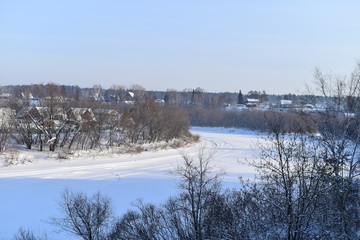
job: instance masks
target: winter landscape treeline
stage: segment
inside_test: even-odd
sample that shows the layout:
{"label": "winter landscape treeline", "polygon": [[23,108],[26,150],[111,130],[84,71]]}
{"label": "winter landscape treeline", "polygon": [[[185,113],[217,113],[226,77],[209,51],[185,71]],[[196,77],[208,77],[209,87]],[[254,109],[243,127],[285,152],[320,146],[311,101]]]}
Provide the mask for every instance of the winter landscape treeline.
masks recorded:
{"label": "winter landscape treeline", "polygon": [[3,99],[1,111],[0,132],[0,151],[5,151],[9,144],[23,144],[26,148],[31,149],[35,147],[41,151],[47,146],[50,152],[60,148],[65,155],[73,150],[80,150],[127,146],[137,144],[137,148],[140,144],[164,141],[174,146],[195,140],[189,131],[189,123],[187,115],[181,107],[174,105],[168,105],[164,106],[150,98],[139,101],[133,101],[129,104],[109,104],[93,101],[88,102],[84,99],[67,97],[63,86],[51,84],[28,86],[41,97],[35,98],[11,98]]}
{"label": "winter landscape treeline", "polygon": [[[109,89],[103,89],[100,85],[96,85],[92,88],[82,88],[75,86],[66,86],[50,83],[21,86],[0,86],[0,105],[0,152],[13,148],[14,141],[18,144],[22,144],[29,149],[36,148],[42,151],[46,148],[50,151],[61,150],[64,156],[74,150],[81,150],[113,147],[140,143],[148,143],[182,138],[188,141],[192,141],[188,129],[189,125],[200,126],[233,127],[264,131],[270,131],[268,122],[277,114],[287,119],[287,128],[293,130],[295,126],[301,125],[305,126],[303,119],[298,117],[299,112],[305,115],[311,115],[314,123],[318,122],[318,113],[329,108],[324,97],[312,95],[297,96],[293,94],[288,94],[281,96],[269,95],[264,91],[251,91],[243,96],[241,90],[237,93],[208,93],[200,88],[182,91],[170,90],[165,92],[157,91],[147,91],[139,85],[132,86],[128,89],[119,85],[115,85]],[[179,141],[173,145],[182,145]],[[307,131],[315,131],[314,128]]]}
{"label": "winter landscape treeline", "polygon": [[[248,163],[257,169],[259,175],[254,179],[241,179],[237,189],[226,189],[221,186],[222,171],[212,164],[213,151],[205,146],[200,148],[197,157],[182,154],[183,162],[174,169],[173,174],[179,178],[178,194],[171,197],[162,204],[138,202],[135,208],[118,217],[112,210],[110,199],[100,193],[92,196],[65,190],[59,202],[60,210],[59,216],[54,216],[52,223],[73,236],[84,240],[101,239],[161,239],[198,240],[249,239],[283,239],[292,240],[315,239],[360,239],[360,184],[359,180],[360,168],[359,148],[360,138],[360,64],[349,77],[336,77],[324,74],[318,68],[314,74],[316,86],[322,96],[323,108],[314,107],[307,111],[303,108],[284,106],[282,110],[264,111],[253,98],[247,99],[248,106],[243,102],[239,91],[237,110],[217,109],[226,116],[234,115],[240,119],[248,117],[242,124],[259,121],[254,126],[265,125],[260,129],[269,133],[264,144],[257,145],[256,158]],[[158,108],[166,116],[166,106],[153,99],[124,108],[123,116],[130,115],[127,119],[133,127],[137,115],[145,112],[154,113],[152,109]],[[189,106],[182,107],[179,116],[184,116],[187,111],[193,120],[212,123],[206,118],[212,114],[207,108],[194,103]],[[130,141],[156,141],[148,127],[145,136],[139,136],[128,131]],[[31,231],[20,229],[13,239],[37,239]],[[158,125],[145,119],[152,128]],[[214,118],[223,119],[215,111]],[[198,95],[194,90],[194,102]],[[199,109],[205,113],[197,115]],[[230,120],[236,124],[238,120]],[[289,101],[283,104],[291,105]],[[157,115],[154,119],[162,118]]]}

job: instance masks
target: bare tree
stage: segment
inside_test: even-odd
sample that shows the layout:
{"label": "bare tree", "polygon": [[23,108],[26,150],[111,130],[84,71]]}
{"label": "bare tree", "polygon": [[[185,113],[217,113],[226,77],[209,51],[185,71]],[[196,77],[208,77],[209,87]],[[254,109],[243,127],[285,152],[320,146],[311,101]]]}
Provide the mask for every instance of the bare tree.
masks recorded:
{"label": "bare tree", "polygon": [[[67,120],[66,115],[64,109],[59,106],[66,104],[62,95],[61,87],[53,83],[49,83],[45,85],[34,85],[33,88],[38,95],[42,97],[42,101],[43,107],[34,108],[26,112],[27,115],[25,120],[29,120],[37,131],[38,135],[38,139],[40,143],[40,150],[42,150],[44,144],[48,145],[50,151],[55,151],[57,145],[60,140],[61,135],[67,124]],[[22,131],[22,138],[26,140],[29,147],[30,145],[30,141],[27,130],[28,130],[28,123],[24,124],[24,120],[18,128],[18,130]]]}
{"label": "bare tree", "polygon": [[47,239],[46,235],[44,235],[40,237],[36,237],[34,233],[32,231],[21,228],[20,228],[16,234],[14,235],[13,240],[45,240]]}
{"label": "bare tree", "polygon": [[[259,184],[252,184],[242,195],[251,194],[254,203],[259,209],[263,209],[264,217],[265,221],[258,221],[259,225],[264,224],[261,228],[266,229],[266,234],[272,239],[286,239],[291,240],[310,239],[316,237],[320,239],[326,239],[322,232],[321,223],[317,222],[317,217],[322,214],[322,202],[327,190],[326,177],[326,165],[322,159],[322,149],[316,141],[309,136],[300,134],[285,134],[280,126],[275,126],[273,131],[267,139],[267,143],[263,145],[259,145],[259,159],[251,163],[257,168],[260,174]],[[256,212],[253,220],[257,219]]]}
{"label": "bare tree", "polygon": [[173,198],[168,204],[168,209],[171,209],[172,215],[172,222],[176,224],[175,228],[178,233],[184,234],[189,239],[193,239],[200,240],[207,239],[205,232],[205,219],[211,206],[214,194],[218,194],[220,191],[220,183],[222,171],[213,167],[212,160],[215,152],[206,148],[206,146],[201,146],[195,159],[188,154],[182,152],[183,163],[178,166],[174,172],[180,179],[179,186],[180,194],[177,198]]}
{"label": "bare tree", "polygon": [[101,85],[99,84],[93,85],[93,89],[92,87],[93,93],[93,97],[95,101],[103,100],[102,99],[103,96],[102,95],[103,90]]}
{"label": "bare tree", "polygon": [[188,130],[189,124],[186,113],[175,106],[162,107],[152,99],[148,99],[144,102],[138,102],[131,108],[126,110],[123,114],[120,123],[122,135],[133,143],[142,142],[154,142],[164,140],[168,141],[175,138],[182,137],[189,134]]}
{"label": "bare tree", "polygon": [[161,133],[161,139],[168,141],[172,139],[181,137],[189,135],[189,125],[190,125],[187,113],[184,109],[178,106],[166,106],[163,110],[161,126],[161,130],[160,135]]}
{"label": "bare tree", "polygon": [[[134,240],[155,240],[178,239],[188,240],[217,239],[224,239],[222,238],[215,238],[215,236],[226,236],[217,233],[221,232],[217,227],[224,218],[219,217],[224,213],[218,212],[215,215],[215,208],[219,206],[221,200],[220,195],[220,180],[222,172],[212,166],[212,159],[215,152],[206,148],[206,146],[201,146],[195,158],[186,153],[182,153],[183,162],[174,170],[174,174],[179,177],[179,188],[180,192],[178,196],[172,197],[162,206],[156,206],[153,204],[144,204],[140,202],[136,204],[137,210],[130,210],[121,217],[115,224],[109,236],[110,239],[123,240],[127,239]],[[216,228],[216,233],[212,230]]]}
{"label": "bare tree", "polygon": [[5,149],[8,142],[8,140],[12,132],[13,126],[13,121],[12,121],[14,117],[13,111],[9,108],[0,108],[0,152],[3,152]]}
{"label": "bare tree", "polygon": [[107,148],[108,147],[112,147],[115,143],[119,143],[120,138],[119,135],[118,127],[119,123],[119,113],[116,111],[111,109],[107,109],[99,108],[100,109],[95,109],[94,112],[96,120],[96,124],[95,129],[99,132],[99,136],[103,139],[105,140]]}
{"label": "bare tree", "polygon": [[14,125],[14,131],[12,134],[15,139],[18,143],[25,144],[25,145],[27,149],[31,149],[33,144],[34,144],[34,140],[33,131],[34,129],[32,125],[32,122],[26,120],[20,119],[15,119],[14,117],[13,121]]}
{"label": "bare tree", "polygon": [[62,217],[53,219],[53,223],[59,227],[62,230],[77,236],[85,240],[95,240],[104,239],[112,213],[110,200],[99,193],[95,193],[93,196],[88,196],[82,193],[74,193],[69,190],[65,190],[59,205],[62,212]]}
{"label": "bare tree", "polygon": [[117,102],[117,103],[121,102],[125,100],[126,93],[125,88],[125,86],[121,85],[112,85],[110,89],[107,90],[107,97],[108,101],[113,102]]}
{"label": "bare tree", "polygon": [[345,76],[330,74],[324,74],[316,67],[314,77],[315,83],[320,94],[324,97],[326,109],[323,113],[319,114],[319,122],[317,128],[320,135],[319,140],[324,150],[323,158],[330,170],[328,173],[328,180],[331,185],[331,190],[328,194],[328,199],[327,206],[332,209],[327,212],[329,221],[325,225],[329,231],[333,233],[332,238],[351,239],[355,238],[360,228],[360,222],[358,217],[360,214],[360,203],[359,199],[360,191],[360,184],[358,178],[360,174],[360,150],[359,146],[360,142],[360,61],[349,76]]}
{"label": "bare tree", "polygon": [[170,228],[168,228],[164,218],[165,214],[164,210],[160,207],[153,204],[145,204],[140,201],[136,205],[137,209],[127,211],[115,224],[108,239],[115,240],[160,240],[175,239],[174,235]]}
{"label": "bare tree", "polygon": [[134,96],[136,101],[141,101],[145,99],[145,88],[142,86],[138,84],[134,84],[130,87],[131,91],[136,95]]}
{"label": "bare tree", "polygon": [[[45,107],[46,108],[39,108],[38,115],[33,115],[31,111],[27,112],[27,113],[33,124],[38,133],[38,135],[40,142],[40,149],[41,151],[44,144],[48,145],[50,151],[55,151],[63,131],[67,126],[68,120],[66,114],[59,114],[59,118],[57,118],[57,111],[53,107],[49,108]],[[57,109],[60,110],[62,109]],[[44,140],[43,138],[44,135]]]}
{"label": "bare tree", "polygon": [[167,89],[164,99],[164,100],[166,103],[167,104],[172,104],[177,105],[181,104],[181,93],[174,89]]}
{"label": "bare tree", "polygon": [[190,101],[190,104],[197,106],[202,106],[204,103],[204,93],[205,91],[199,87],[195,89],[193,89]]}

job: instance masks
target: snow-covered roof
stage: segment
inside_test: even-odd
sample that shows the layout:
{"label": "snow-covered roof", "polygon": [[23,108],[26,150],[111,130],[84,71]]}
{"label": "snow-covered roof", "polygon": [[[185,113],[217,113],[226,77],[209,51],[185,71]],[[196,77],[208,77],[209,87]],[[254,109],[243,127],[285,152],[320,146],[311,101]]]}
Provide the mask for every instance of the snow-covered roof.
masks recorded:
{"label": "snow-covered roof", "polygon": [[25,118],[29,112],[29,111],[34,110],[39,111],[35,108],[37,107],[25,107],[23,108],[16,114],[16,118]]}
{"label": "snow-covered roof", "polygon": [[114,115],[118,115],[118,112],[112,109],[96,109],[92,112],[95,114],[103,114]]}
{"label": "snow-covered roof", "polygon": [[259,103],[260,102],[259,99],[255,99],[247,98],[247,102],[250,103]]}
{"label": "snow-covered roof", "polygon": [[236,104],[238,105],[233,106],[235,105],[228,105],[225,109],[225,110],[230,111],[243,111],[248,109],[248,107],[244,104]]}
{"label": "snow-covered roof", "polygon": [[281,101],[280,99],[280,104],[283,105],[292,105],[292,101],[290,100],[286,100],[282,99]]}
{"label": "snow-covered roof", "polygon": [[32,106],[40,106],[40,99],[36,98],[32,98],[30,99],[29,100],[29,105]]}
{"label": "snow-covered roof", "polygon": [[[28,106],[30,107],[25,107],[20,110],[16,115],[16,118],[25,118],[31,111],[34,116],[32,117],[39,117],[37,115],[47,116],[50,115],[50,111],[48,107],[40,107]],[[52,115],[55,116],[65,116],[65,113],[63,109],[58,107],[54,108],[53,109]]]}
{"label": "snow-covered roof", "polygon": [[165,102],[163,99],[156,99],[155,102],[162,106],[166,103]]}
{"label": "snow-covered roof", "polygon": [[83,118],[83,116],[87,111],[88,113],[89,111],[91,120],[95,120],[95,118],[93,112],[91,108],[70,108],[68,112],[68,115],[70,115],[70,117],[78,121],[81,121]]}
{"label": "snow-covered roof", "polygon": [[1,95],[0,93],[0,98],[6,99],[11,97],[12,95],[9,93],[2,93]]}

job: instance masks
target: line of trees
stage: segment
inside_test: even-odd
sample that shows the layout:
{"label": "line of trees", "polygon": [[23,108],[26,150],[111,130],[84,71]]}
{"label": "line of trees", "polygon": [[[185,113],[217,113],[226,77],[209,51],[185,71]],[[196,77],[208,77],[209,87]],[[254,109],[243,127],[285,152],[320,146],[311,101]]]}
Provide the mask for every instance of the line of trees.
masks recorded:
{"label": "line of trees", "polygon": [[[74,86],[61,86],[54,84],[48,84],[44,85],[39,84],[28,86],[14,86],[13,94],[14,98],[9,100],[5,105],[13,109],[18,112],[31,101],[31,96],[35,96],[40,99],[43,106],[59,106],[65,109],[72,107],[84,107],[105,105],[110,108],[122,113],[127,107],[125,103],[127,99],[131,99],[127,102],[143,102],[147,99],[156,99],[163,102],[160,103],[167,106],[183,106],[189,116],[190,124],[194,126],[239,127],[263,131],[269,131],[267,124],[270,113],[254,110],[241,112],[237,111],[225,111],[225,106],[229,104],[233,105],[245,103],[246,98],[256,98],[261,102],[267,100],[268,96],[264,91],[251,91],[243,95],[241,91],[238,94],[234,93],[209,93],[200,88],[178,91],[171,89],[165,92],[155,91],[147,91],[142,87],[138,85],[134,85],[127,89],[123,86],[119,85],[115,85],[108,89],[104,89],[99,85],[95,85],[91,88],[84,89]],[[299,104],[312,103],[320,97],[310,96],[299,96],[293,95],[291,98],[286,95],[280,96],[269,95],[273,103],[281,99],[291,99]],[[289,125],[296,125],[300,122],[295,113],[281,113],[288,119]],[[0,87],[6,91],[10,91],[13,88],[8,87]],[[25,139],[26,143],[31,143],[31,140]],[[89,143],[90,146],[95,144]]]}
{"label": "line of trees", "polygon": [[145,103],[135,103],[134,107],[126,109],[123,114],[120,123],[122,127],[121,131],[122,135],[133,143],[142,142],[168,141],[181,136],[191,135],[188,133],[189,125],[187,114],[183,109],[177,106],[173,105],[162,107],[152,99],[148,99]]}
{"label": "line of trees", "polygon": [[[271,128],[270,123],[275,119],[280,117],[284,119],[285,124],[283,125],[284,131],[290,132],[293,131],[305,131],[309,133],[312,133],[316,131],[315,123],[322,123],[317,120],[319,115],[310,113],[300,112],[256,111],[258,110],[250,111],[227,111],[223,109],[210,109],[193,106],[190,106],[186,108],[189,115],[191,125],[196,126],[224,127],[227,128],[245,128],[251,130],[266,132],[271,132]],[[310,120],[314,124],[308,124]]]}
{"label": "line of trees", "polygon": [[77,102],[68,102],[61,94],[61,87],[54,84],[47,84],[45,88],[41,107],[37,107],[25,106],[17,111],[10,108],[1,108],[0,115],[0,152],[5,151],[7,145],[15,140],[17,144],[22,144],[29,149],[36,147],[41,151],[47,146],[50,152],[60,148],[66,152],[74,150],[105,148],[127,144],[136,144],[149,143],[163,141],[167,142],[173,139],[187,139],[191,142],[191,135],[189,131],[189,122],[187,114],[180,106],[172,105],[163,106],[155,101],[155,99],[150,99],[132,104],[124,105],[115,105],[99,104],[87,105],[83,104],[79,106]]}
{"label": "line of trees", "polygon": [[[104,89],[101,85],[97,84],[90,88],[81,88],[78,86],[73,86],[57,85],[59,89],[58,93],[65,99],[73,101],[79,106],[86,105],[90,102],[93,103],[122,104],[128,101],[144,101],[149,98],[162,100],[167,104],[172,104],[184,106],[194,105],[200,107],[216,109],[217,108],[223,108],[227,105],[245,104],[247,98],[254,99],[258,99],[260,103],[270,102],[274,104],[278,102],[282,99],[292,100],[294,104],[301,105],[312,103],[315,98],[311,96],[288,94],[281,95],[269,94],[264,91],[250,91],[246,93],[242,92],[208,92],[200,87],[193,89],[185,89],[181,90],[169,89],[165,91],[150,91],[139,85],[134,85],[127,87],[122,85],[116,84],[112,86],[108,89]],[[21,107],[22,104],[33,101],[34,99],[41,100],[47,95],[47,84],[35,84],[31,85],[0,86],[0,101],[0,105],[7,98],[6,95],[10,94],[9,103],[13,109]]]}

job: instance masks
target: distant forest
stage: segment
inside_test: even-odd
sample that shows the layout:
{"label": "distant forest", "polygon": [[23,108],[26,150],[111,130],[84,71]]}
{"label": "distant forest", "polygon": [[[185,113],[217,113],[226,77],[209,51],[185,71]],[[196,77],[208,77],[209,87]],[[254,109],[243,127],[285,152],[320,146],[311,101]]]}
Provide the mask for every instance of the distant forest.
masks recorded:
{"label": "distant forest", "polygon": [[51,83],[46,84],[14,85],[0,86],[0,90],[1,98],[6,98],[9,93],[13,99],[21,100],[32,99],[41,99],[45,97],[49,94],[49,86],[57,86],[56,94],[70,101],[75,101],[79,104],[102,103],[124,103],[128,101],[143,101],[150,98],[156,100],[163,101],[168,104],[187,105],[191,105],[202,106],[208,108],[221,108],[228,105],[236,105],[239,101],[239,95],[243,95],[245,102],[247,98],[252,99],[257,99],[262,103],[273,105],[278,105],[281,100],[291,100],[293,104],[299,106],[307,104],[312,104],[323,99],[321,96],[314,97],[313,95],[298,95],[290,93],[281,95],[269,94],[264,91],[250,91],[247,93],[242,93],[240,88],[237,92],[208,92],[202,88],[190,89],[186,89],[179,91],[172,89],[165,91],[150,91],[139,85],[134,85],[128,88],[120,85],[115,85],[107,89],[102,88],[101,85],[95,85],[91,88],[82,88],[78,86],[59,85]]}

